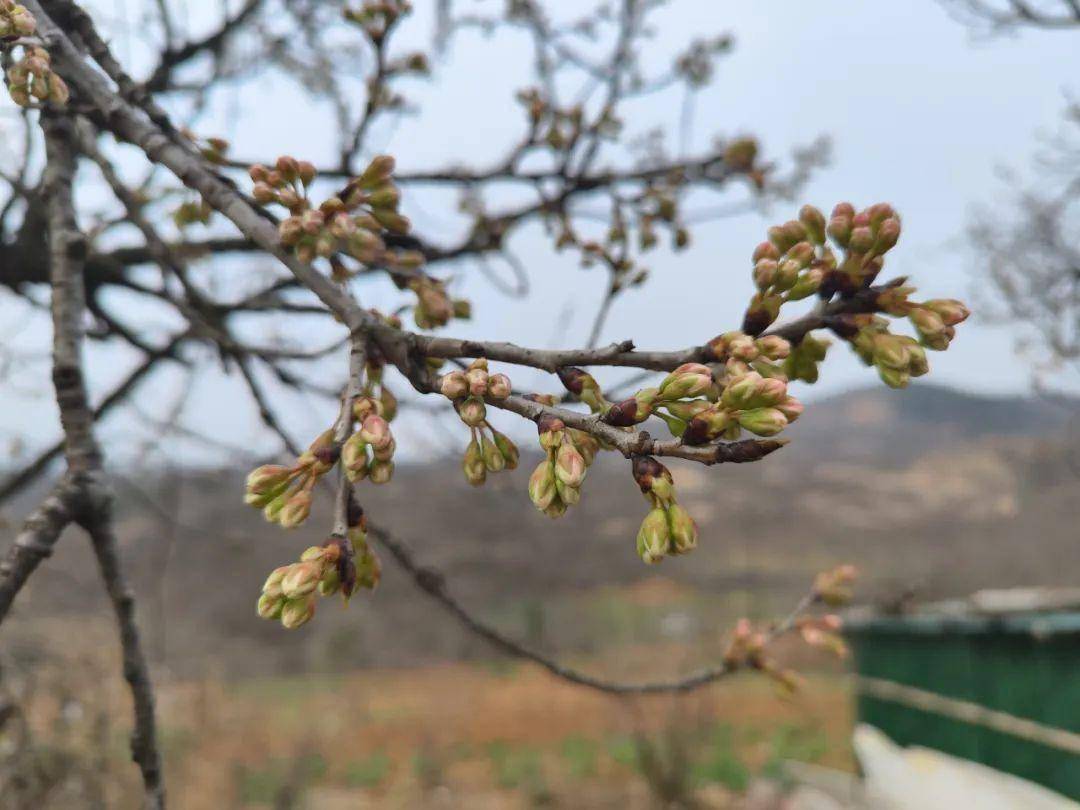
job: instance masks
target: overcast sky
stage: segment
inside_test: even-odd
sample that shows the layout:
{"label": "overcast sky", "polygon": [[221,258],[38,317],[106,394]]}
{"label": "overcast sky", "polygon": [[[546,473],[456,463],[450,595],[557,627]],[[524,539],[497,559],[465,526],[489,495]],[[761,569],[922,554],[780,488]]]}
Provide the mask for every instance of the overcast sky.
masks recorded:
{"label": "overcast sky", "polygon": [[[816,174],[801,197],[826,209],[844,198],[862,206],[882,199],[891,202],[903,216],[904,234],[886,269],[911,275],[924,295],[972,298],[979,280],[962,238],[973,205],[1002,203],[1009,195],[997,172],[1003,166],[1026,170],[1042,136],[1055,132],[1068,90],[1080,85],[1080,33],[1027,31],[1017,36],[979,39],[930,0],[852,3],[839,0],[732,2],[675,0],[652,47],[661,61],[692,36],[729,30],[737,38],[734,53],[720,62],[715,82],[696,98],[690,151],[705,149],[715,134],[755,133],[770,156],[782,157],[822,133],[834,140],[833,163]],[[438,84],[410,86],[410,96],[425,108],[423,115],[377,130],[375,148],[396,154],[403,169],[433,168],[460,161],[487,162],[520,132],[521,119],[512,91],[526,82],[529,68],[524,41],[512,35],[491,40],[472,33],[457,39],[441,65]],[[778,204],[766,217],[754,213],[696,226],[691,250],[652,259],[653,282],[620,298],[603,334],[605,341],[632,337],[644,348],[689,346],[737,325],[749,293],[749,254],[770,222],[791,218],[797,205]],[[470,269],[457,289],[473,300],[477,318],[472,324],[453,323],[451,333],[554,347],[582,343],[605,281],[600,271],[581,272],[570,258],[554,255],[539,228],[519,233],[511,245],[529,271],[533,294],[525,301],[506,299]],[[279,114],[297,94],[286,82],[265,80],[237,95],[225,92],[215,101],[220,129],[234,141],[236,154],[271,159],[282,151],[318,159],[330,156],[334,140],[326,115]],[[931,355],[932,380],[979,392],[1019,392],[1030,386],[1028,363],[1014,352],[1014,330],[986,323],[976,315],[947,353]],[[239,387],[210,371],[200,377],[184,410],[188,422],[240,443],[270,446]],[[58,435],[46,377],[35,386],[25,380],[3,391],[4,437],[22,436],[30,448]],[[435,233],[453,224],[446,197],[419,191],[404,204],[422,232]],[[815,395],[871,383],[875,376],[838,348]],[[660,123],[677,126],[680,95],[634,106],[630,131],[643,131]],[[292,397],[281,402],[299,437],[309,435],[329,420],[329,406]],[[131,356],[115,351],[104,355],[93,384],[100,391],[122,373]],[[400,299],[390,284],[365,285],[364,303],[389,307]],[[412,35],[420,45],[430,33],[425,0],[420,0]],[[0,297],[0,321],[11,323],[24,309],[8,297]],[[48,336],[44,326],[22,332],[27,345]],[[263,111],[236,119],[235,111],[255,99]],[[127,431],[132,424],[125,417],[109,425],[107,431]],[[581,4],[567,0],[549,4],[573,10]],[[138,44],[126,44],[130,59],[138,60]]]}

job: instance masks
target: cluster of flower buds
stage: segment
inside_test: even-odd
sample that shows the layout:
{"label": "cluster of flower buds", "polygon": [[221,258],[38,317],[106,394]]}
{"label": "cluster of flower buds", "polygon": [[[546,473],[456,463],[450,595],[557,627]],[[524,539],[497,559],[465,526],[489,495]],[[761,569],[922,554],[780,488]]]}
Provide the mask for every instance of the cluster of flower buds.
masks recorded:
{"label": "cluster of flower buds", "polygon": [[776,377],[787,378],[781,364],[791,353],[791,344],[785,339],[775,335],[765,335],[755,338],[741,331],[731,331],[718,336],[707,343],[705,348],[717,362],[725,364],[723,379],[740,376],[753,370],[765,377]]}
{"label": "cluster of flower buds", "polygon": [[[61,106],[67,103],[70,93],[67,85],[61,77],[52,70],[50,54],[43,48],[38,46],[23,47],[21,57],[7,70],[6,80],[11,98],[20,107],[30,107],[37,103],[50,102]],[[14,9],[21,9],[22,13],[17,14],[13,11],[10,17],[0,17],[0,25],[28,27],[32,33],[34,20],[22,6],[14,6]]]}
{"label": "cluster of flower buds", "polygon": [[841,660],[849,655],[848,647],[839,633],[842,626],[842,620],[836,614],[827,614],[822,616],[801,616],[796,620],[795,627],[804,643],[816,648],[822,649],[834,655]]}
{"label": "cluster of flower buds", "polygon": [[703,397],[713,402],[719,398],[720,390],[713,378],[711,368],[699,363],[688,363],[680,366],[665,377],[658,386],[640,390],[632,397],[609,406],[603,416],[605,422],[616,427],[628,427],[641,423],[654,413],[657,407],[682,400]]}
{"label": "cluster of flower buds", "polygon": [[316,170],[311,163],[288,156],[279,157],[273,168],[258,164],[251,167],[249,173],[254,182],[253,197],[260,204],[278,203],[288,209],[291,214],[280,222],[278,230],[282,244],[292,249],[301,261],[310,262],[317,256],[330,257],[344,253],[365,264],[378,264],[392,269],[415,270],[423,263],[423,254],[412,250],[396,251],[388,250],[381,234],[384,229],[399,234],[407,233],[410,227],[408,219],[399,213],[400,192],[391,180],[395,162],[391,156],[375,157],[360,176],[352,179],[340,193],[327,199],[316,209],[307,194],[316,176]]}
{"label": "cluster of flower buds", "polygon": [[676,502],[673,480],[669,470],[652,456],[635,456],[632,461],[632,474],[642,493],[651,506],[639,529],[637,537],[637,552],[644,562],[651,564],[659,562],[667,555],[676,555],[686,553],[696,547],[698,535],[697,526],[687,511]]}
{"label": "cluster of flower buds", "polygon": [[267,520],[280,525],[284,528],[295,528],[304,522],[310,514],[312,502],[312,490],[319,479],[334,467],[340,455],[340,450],[335,443],[332,429],[321,434],[297,460],[293,466],[275,465],[263,465],[252,471],[247,477],[244,501],[249,505],[262,509]]}
{"label": "cluster of flower buds", "polygon": [[275,569],[266,580],[257,603],[257,614],[264,619],[277,620],[287,629],[295,629],[308,622],[315,613],[317,596],[327,597],[341,593],[346,604],[358,588],[374,589],[380,579],[381,567],[368,542],[362,510],[352,508],[345,538],[331,537],[320,546],[313,546],[304,551],[298,562]]}
{"label": "cluster of flower buds", "polygon": [[341,462],[347,479],[355,483],[366,479],[375,484],[384,484],[391,480],[394,470],[393,457],[397,446],[389,424],[396,415],[398,406],[397,399],[383,382],[383,368],[381,363],[369,362],[366,367],[364,385],[353,400],[351,416],[356,429],[345,441],[341,449]]}
{"label": "cluster of flower buds", "polygon": [[841,333],[854,332],[848,340],[856,353],[867,365],[874,366],[883,382],[894,388],[904,388],[912,377],[922,376],[930,371],[925,350],[914,337],[890,333],[888,320],[879,316],[867,314],[844,316],[834,328]]}
{"label": "cluster of flower buds", "polygon": [[0,40],[16,39],[33,35],[36,30],[36,21],[32,14],[23,6],[10,0],[0,0]]}
{"label": "cluster of flower buds", "polygon": [[580,490],[588,470],[600,448],[599,443],[589,433],[568,427],[559,418],[544,414],[537,421],[539,441],[547,456],[534,470],[529,479],[528,489],[530,498],[538,510],[553,518],[561,517],[569,507],[580,501]]}
{"label": "cluster of flower buds", "polygon": [[416,275],[408,278],[403,284],[416,294],[416,304],[414,308],[414,322],[419,329],[432,329],[446,325],[451,318],[466,319],[471,318],[471,303],[465,299],[451,299],[447,291],[445,282],[425,275]]}
{"label": "cluster of flower buds", "polygon": [[724,664],[730,670],[748,667],[764,674],[769,677],[783,694],[790,695],[796,693],[802,681],[795,672],[780,667],[765,654],[769,639],[768,635],[762,630],[755,628],[748,619],[742,618],[736,624],[731,641],[724,655]]}
{"label": "cluster of flower buds", "polygon": [[839,607],[849,603],[853,595],[853,585],[858,575],[856,567],[850,564],[844,564],[818,574],[815,579],[813,591],[816,599],[831,607]]}
{"label": "cluster of flower buds", "polygon": [[382,41],[390,29],[402,16],[406,15],[412,11],[412,4],[407,0],[365,0],[359,8],[346,7],[343,12],[344,18],[348,21],[361,26],[370,39],[377,43]]}
{"label": "cluster of flower buds", "polygon": [[454,370],[440,377],[438,383],[440,392],[454,403],[459,418],[470,428],[471,438],[463,456],[462,469],[466,480],[475,487],[485,483],[487,473],[516,469],[519,456],[518,448],[509,438],[492,427],[488,421],[485,399],[499,403],[511,395],[512,387],[510,379],[502,373],[490,373],[486,358],[477,358],[464,370]]}
{"label": "cluster of flower buds", "polygon": [[818,380],[819,374],[819,364],[825,359],[830,342],[829,340],[815,337],[812,333],[807,333],[799,342],[792,346],[790,353],[783,363],[782,370],[785,376],[790,380],[798,380],[812,384]]}

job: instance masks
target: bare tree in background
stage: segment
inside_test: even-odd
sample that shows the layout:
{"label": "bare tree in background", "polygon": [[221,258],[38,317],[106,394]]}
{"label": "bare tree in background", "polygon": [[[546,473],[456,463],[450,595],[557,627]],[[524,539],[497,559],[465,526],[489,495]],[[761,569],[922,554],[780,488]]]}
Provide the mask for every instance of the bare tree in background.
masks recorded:
{"label": "bare tree in background", "polygon": [[[723,34],[694,41],[656,73],[640,59],[663,1],[620,0],[563,21],[532,0],[511,0],[496,14],[480,3],[439,3],[438,46],[445,47],[466,29],[527,36],[535,83],[520,90],[521,136],[485,165],[398,171],[392,157],[372,153],[372,132],[409,111],[408,81],[434,73],[432,55],[395,45],[411,21],[406,0],[371,0],[353,5],[302,0],[251,0],[225,10],[214,27],[188,31],[180,3],[149,3],[138,12],[155,41],[149,67],[136,79],[109,46],[114,39],[102,17],[69,0],[0,0],[0,29],[9,95],[22,109],[22,137],[5,140],[7,197],[0,212],[0,285],[36,307],[49,300],[53,329],[52,376],[64,437],[0,485],[0,500],[23,490],[63,455],[67,470],[15,538],[0,569],[0,621],[24,584],[70,523],[87,530],[115,608],[136,717],[133,746],[151,808],[165,804],[151,685],[112,528],[111,493],[94,427],[109,413],[153,397],[161,368],[208,363],[203,347],[243,379],[264,423],[281,438],[288,460],[258,467],[250,474],[244,499],[282,527],[294,528],[312,515],[317,486],[332,490],[325,542],[271,573],[258,601],[258,614],[294,629],[312,619],[318,599],[376,586],[381,545],[425,591],[470,628],[506,652],[535,662],[568,681],[614,693],[686,691],[748,666],[791,684],[766,653],[774,637],[796,631],[809,643],[835,647],[836,619],[807,610],[845,599],[853,573],[847,566],[823,573],[789,615],[767,626],[738,625],[724,661],[682,679],[655,683],[616,684],[564,667],[479,621],[453,596],[443,575],[417,562],[405,543],[365,517],[358,492],[391,482],[396,445],[389,420],[424,396],[460,420],[463,474],[474,486],[518,463],[518,448],[487,421],[492,408],[535,422],[544,458],[524,487],[537,508],[554,518],[573,513],[593,458],[604,451],[623,456],[647,503],[636,550],[647,564],[694,549],[698,533],[660,457],[707,465],[758,461],[784,446],[780,432],[803,411],[787,385],[816,382],[831,331],[895,388],[928,371],[926,350],[945,350],[968,310],[952,298],[918,302],[906,279],[879,280],[888,253],[900,236],[900,218],[888,204],[835,206],[830,217],[808,204],[753,249],[749,301],[742,327],[717,335],[703,323],[701,344],[674,350],[638,350],[631,339],[600,346],[605,318],[625,289],[648,281],[641,259],[663,239],[679,250],[718,208],[690,204],[709,193],[743,206],[789,198],[825,151],[820,143],[797,156],[786,174],[763,156],[754,137],[723,138],[702,154],[673,157],[663,130],[629,147],[624,109],[635,99],[701,87],[731,43]],[[609,278],[582,347],[552,350],[431,334],[473,309],[451,294],[450,273],[489,272],[495,259],[514,270],[520,290],[543,258],[513,253],[513,234],[533,222],[545,226],[555,250],[572,251]],[[292,114],[251,89],[264,80],[295,82],[329,114],[309,126],[340,133],[336,159],[321,167],[292,155],[260,156],[202,129],[216,88],[241,87],[272,117]],[[306,449],[296,444],[265,381],[267,373],[280,385],[334,401],[339,415]],[[458,233],[421,233],[400,211],[425,184],[457,193],[464,224]],[[86,394],[88,343],[126,344],[138,360],[98,402]],[[554,374],[566,390],[561,396],[524,390],[511,379],[516,370]],[[603,389],[585,368],[613,366],[639,372],[623,393]],[[372,285],[391,285],[401,293],[394,312],[378,312],[361,304]],[[337,335],[327,346],[304,339],[313,318]],[[252,323],[273,324],[285,338],[272,342],[253,337]],[[815,303],[793,319],[779,319],[800,301]],[[139,307],[167,313],[148,324]],[[914,336],[890,330],[906,318]],[[659,301],[694,292],[656,291]],[[339,364],[327,383],[325,360]],[[514,202],[496,192],[513,186]]]}

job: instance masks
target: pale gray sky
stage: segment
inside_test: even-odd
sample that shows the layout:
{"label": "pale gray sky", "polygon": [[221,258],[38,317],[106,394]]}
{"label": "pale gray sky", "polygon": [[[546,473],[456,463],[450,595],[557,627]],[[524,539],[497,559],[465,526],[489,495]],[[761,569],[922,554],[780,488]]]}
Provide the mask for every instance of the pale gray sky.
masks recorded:
{"label": "pale gray sky", "polygon": [[[735,53],[720,61],[715,82],[697,97],[691,146],[700,149],[716,134],[757,133],[768,154],[780,157],[822,133],[833,137],[835,159],[812,179],[801,197],[827,209],[842,198],[863,205],[880,200],[890,201],[904,217],[904,236],[887,263],[892,274],[909,273],[926,296],[973,297],[972,257],[960,241],[972,205],[1006,201],[1008,191],[996,174],[1002,165],[1026,170],[1040,134],[1055,131],[1067,90],[1080,84],[1080,33],[1027,31],[1018,36],[978,40],[932,0],[850,3],[839,0],[732,2],[674,0],[654,45],[663,61],[689,37],[728,30],[736,36]],[[457,161],[486,162],[519,133],[521,118],[511,94],[526,81],[529,67],[524,39],[468,34],[456,40],[433,84],[408,87],[425,114],[377,130],[375,147],[396,154],[403,169],[431,168]],[[654,257],[652,283],[621,297],[604,330],[605,341],[632,337],[644,348],[689,346],[737,325],[749,293],[749,254],[769,223],[791,217],[797,205],[778,204],[767,217],[753,214],[696,226],[690,251]],[[525,301],[506,299],[470,267],[458,289],[473,300],[477,318],[470,324],[453,323],[449,333],[545,346],[580,345],[605,282],[602,273],[581,271],[569,257],[555,255],[538,227],[518,233],[511,246],[529,270],[533,294]],[[266,79],[216,98],[214,120],[201,131],[226,133],[239,155],[272,158],[283,151],[314,159],[329,158],[335,140],[329,117],[319,110],[302,111],[296,90],[280,79]],[[1015,392],[1030,386],[1029,364],[1014,352],[1013,329],[987,324],[976,315],[946,354],[932,354],[931,381],[983,392]],[[195,382],[184,410],[186,420],[214,435],[257,447],[271,447],[240,387],[210,369]],[[21,435],[30,449],[58,435],[46,377],[17,376],[3,391],[3,439]],[[404,205],[424,233],[451,232],[455,217],[446,211],[452,200],[430,191],[416,191]],[[814,394],[872,383],[875,376],[838,348]],[[299,439],[309,436],[330,420],[330,406],[282,394],[281,404]],[[629,126],[639,132],[664,122],[677,127],[680,95],[636,104]],[[94,387],[101,391],[123,372],[131,357],[120,350],[98,351]],[[388,282],[377,282],[358,289],[366,304],[390,307],[400,298]],[[44,323],[34,323],[11,345],[41,349],[48,333]],[[428,3],[419,0],[413,36],[420,45],[429,34]],[[0,323],[18,323],[25,307],[0,296]],[[134,421],[120,416],[105,429],[111,435],[130,434]],[[147,409],[168,407],[175,381]],[[159,312],[131,312],[131,320],[154,322]],[[124,45],[131,60],[139,60],[138,41]],[[421,442],[428,428],[416,422],[412,427]],[[579,3],[567,0],[551,5],[573,10]],[[568,310],[573,316],[564,328],[558,318]],[[206,457],[188,446],[185,457]],[[337,364],[326,371],[336,383]]]}

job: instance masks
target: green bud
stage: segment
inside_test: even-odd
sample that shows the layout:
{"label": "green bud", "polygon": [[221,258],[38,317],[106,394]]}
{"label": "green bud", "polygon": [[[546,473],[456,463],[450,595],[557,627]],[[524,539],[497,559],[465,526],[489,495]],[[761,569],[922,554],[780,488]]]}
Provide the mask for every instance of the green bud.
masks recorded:
{"label": "green bud", "polygon": [[322,563],[314,561],[305,561],[288,566],[288,570],[281,579],[280,585],[283,596],[290,600],[296,599],[311,593],[315,590],[322,575]]}
{"label": "green bud", "polygon": [[651,564],[658,562],[668,553],[671,539],[666,510],[659,507],[650,510],[642,522],[637,537],[637,552],[644,562]]}
{"label": "green bud", "polygon": [[287,600],[281,611],[280,620],[285,629],[295,629],[307,623],[313,617],[315,610],[315,603],[314,596],[309,596],[304,598]]}
{"label": "green bud", "polygon": [[387,483],[392,479],[395,464],[391,461],[373,459],[368,468],[368,477],[373,484],[380,485]]}
{"label": "green bud", "polygon": [[517,467],[519,459],[519,452],[517,446],[505,435],[492,429],[494,443],[504,460],[505,469],[513,470]]}
{"label": "green bud", "polygon": [[673,503],[667,510],[667,514],[671,540],[671,553],[676,554],[687,553],[697,546],[698,531],[695,523],[687,511],[677,503]]}
{"label": "green bud", "polygon": [[498,472],[504,469],[506,465],[505,459],[494,442],[488,439],[481,433],[480,446],[484,464],[487,470],[491,472]]}
{"label": "green bud", "polygon": [[786,417],[777,407],[762,407],[749,410],[741,411],[738,415],[738,421],[741,427],[757,435],[767,437],[780,433],[788,424]]}
{"label": "green bud", "polygon": [[538,510],[545,511],[557,497],[556,480],[553,465],[550,461],[545,459],[535,469],[530,477],[528,488],[530,498]]}
{"label": "green bud", "polygon": [[312,501],[310,493],[306,490],[301,490],[289,498],[284,504],[277,515],[277,522],[284,528],[294,528],[306,520],[310,512]]}
{"label": "green bud", "polygon": [[555,474],[559,481],[570,487],[579,487],[584,480],[587,471],[585,461],[581,454],[570,441],[564,441],[557,451],[555,463]]}
{"label": "green bud", "polygon": [[257,604],[257,613],[261,618],[275,620],[281,616],[286,600],[279,595],[275,595],[264,593],[259,598]]}

